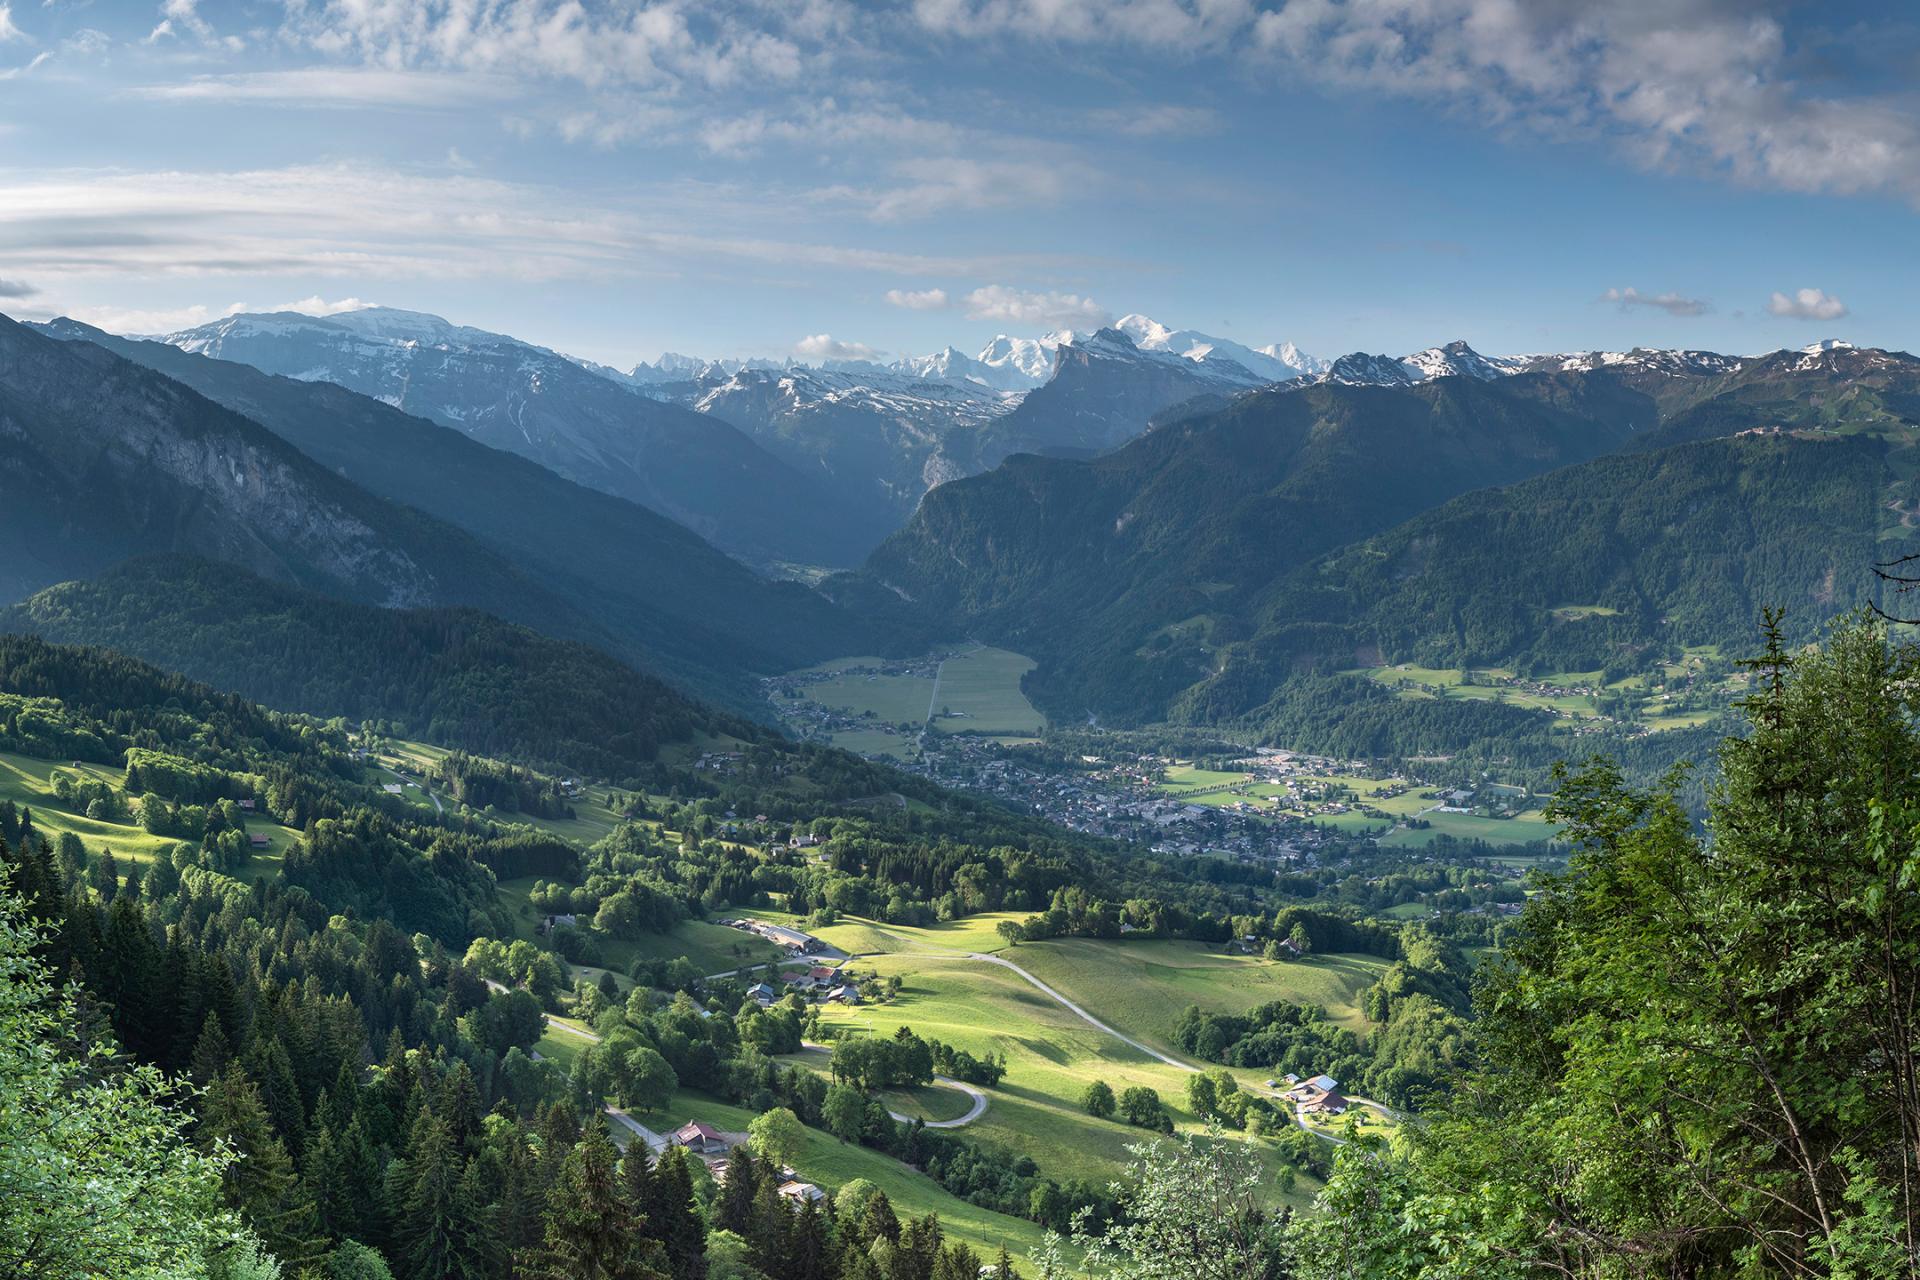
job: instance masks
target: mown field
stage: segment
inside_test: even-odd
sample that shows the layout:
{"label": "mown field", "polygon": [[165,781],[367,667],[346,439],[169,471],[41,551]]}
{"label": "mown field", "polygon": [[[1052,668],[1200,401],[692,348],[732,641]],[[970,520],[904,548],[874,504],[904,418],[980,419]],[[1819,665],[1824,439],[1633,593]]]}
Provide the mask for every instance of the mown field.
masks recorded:
{"label": "mown field", "polygon": [[[838,1032],[889,1036],[901,1025],[977,1054],[1003,1053],[1008,1071],[999,1086],[987,1090],[991,1103],[983,1116],[962,1131],[970,1140],[1033,1156],[1045,1175],[1058,1179],[1079,1178],[1102,1184],[1121,1176],[1130,1157],[1129,1147],[1151,1136],[1116,1120],[1100,1120],[1086,1114],[1079,1100],[1092,1080],[1105,1080],[1116,1093],[1136,1084],[1156,1089],[1181,1128],[1195,1128],[1201,1123],[1185,1109],[1184,1092],[1190,1071],[1161,1062],[1079,1018],[1007,968],[962,957],[893,955],[861,959],[855,967],[901,978],[901,994],[892,1002],[854,1008],[828,1007],[823,1019]],[[1275,1176],[1283,1165],[1271,1143],[1248,1139]],[[1301,1179],[1293,1195],[1303,1204],[1310,1195],[1310,1180]],[[1245,1072],[1242,1083],[1255,1084],[1258,1073]]]}
{"label": "mown field", "polygon": [[[79,837],[91,854],[110,848],[117,860],[146,863],[158,852],[182,843],[178,838],[152,835],[136,822],[108,822],[65,810],[52,792],[51,777],[55,770],[105,783],[125,795],[125,769],[92,763],[46,760],[10,753],[0,753],[0,797],[32,812],[35,827],[51,836],[69,832]],[[248,833],[265,835],[269,842],[267,849],[254,851],[237,878],[255,880],[277,874],[282,857],[299,834],[261,816],[247,819]]]}
{"label": "mown field", "polygon": [[1297,961],[1271,962],[1253,956],[1227,955],[1199,943],[1182,941],[1105,941],[1086,939],[1060,939],[1020,944],[1004,953],[1006,959],[1023,967],[1096,1016],[1163,1050],[1177,1053],[1171,1029],[1188,1004],[1217,1012],[1239,1013],[1277,999],[1323,1007],[1333,1020],[1357,1030],[1365,1025],[1358,1001],[1387,967],[1387,962],[1373,956],[1333,954]]}
{"label": "mown field", "polygon": [[[1040,1247],[1043,1231],[1033,1223],[974,1206],[950,1194],[930,1178],[877,1151],[841,1141],[818,1129],[807,1129],[805,1148],[793,1164],[801,1177],[832,1192],[856,1178],[865,1178],[884,1190],[900,1218],[937,1213],[948,1236],[963,1241],[990,1262],[1002,1244],[1018,1260]],[[727,1132],[745,1132],[756,1113],[683,1089],[662,1112],[636,1118],[658,1131],[699,1119]]]}
{"label": "mown field", "polygon": [[809,929],[803,917],[772,909],[742,909],[737,914],[804,930],[851,955],[913,951],[990,953],[1005,949],[1006,943],[996,930],[1001,920],[1018,922],[1030,916],[1029,912],[982,913],[957,920],[923,927],[889,924],[862,917],[842,916],[836,924]]}
{"label": "mown field", "polygon": [[[732,970],[749,964],[762,963],[780,955],[778,948],[745,932],[698,920],[685,920],[664,934],[643,934],[634,939],[601,939],[605,967],[624,975],[638,958],[667,960],[685,955],[704,975]],[[536,942],[540,917],[527,898],[538,877],[524,877],[499,882],[498,893],[513,915],[516,937]]]}
{"label": "mown field", "polygon": [[[1003,649],[981,647],[950,655],[913,673],[881,674],[857,668],[891,665],[879,658],[843,659],[795,674],[821,677],[804,685],[805,696],[820,705],[858,715],[871,713],[875,719],[891,724],[927,725],[940,732],[992,735],[1019,735],[1037,732],[1046,722],[1021,691],[1020,680],[1036,664],[1030,659]],[[835,742],[855,750],[879,747],[895,755],[911,744],[897,741],[882,742],[874,734],[863,747],[853,742]]]}

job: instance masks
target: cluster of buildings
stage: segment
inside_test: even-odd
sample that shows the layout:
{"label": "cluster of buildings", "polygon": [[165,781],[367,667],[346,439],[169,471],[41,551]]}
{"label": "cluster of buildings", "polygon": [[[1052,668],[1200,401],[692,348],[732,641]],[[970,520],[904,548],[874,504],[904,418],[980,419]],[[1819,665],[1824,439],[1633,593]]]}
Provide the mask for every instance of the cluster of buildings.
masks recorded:
{"label": "cluster of buildings", "polygon": [[1339,1092],[1339,1082],[1329,1076],[1319,1075],[1303,1080],[1296,1075],[1288,1074],[1279,1082],[1269,1081],[1268,1086],[1280,1091],[1280,1096],[1295,1105],[1302,1116],[1314,1115],[1332,1117],[1344,1114],[1350,1106],[1348,1099]]}
{"label": "cluster of buildings", "polygon": [[[748,1134],[723,1131],[701,1121],[690,1121],[670,1135],[668,1141],[685,1149],[704,1163],[717,1183],[724,1186],[728,1156],[734,1147],[748,1141]],[[780,1172],[783,1180],[777,1190],[783,1198],[796,1202],[825,1200],[828,1194],[816,1184],[799,1180],[796,1170],[783,1166]]]}
{"label": "cluster of buildings", "polygon": [[829,949],[821,940],[799,930],[754,918],[731,918],[718,921],[721,926],[737,929],[755,935],[780,946],[790,959],[821,953]]}

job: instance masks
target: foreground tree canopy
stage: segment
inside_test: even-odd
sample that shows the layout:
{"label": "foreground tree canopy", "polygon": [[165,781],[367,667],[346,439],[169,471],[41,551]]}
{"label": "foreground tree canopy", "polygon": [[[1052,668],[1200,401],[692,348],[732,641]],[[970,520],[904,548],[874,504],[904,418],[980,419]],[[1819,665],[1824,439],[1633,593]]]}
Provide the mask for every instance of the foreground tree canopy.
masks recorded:
{"label": "foreground tree canopy", "polygon": [[1317,1214],[1293,1232],[1301,1276],[1495,1280],[1504,1277],[1909,1277],[1920,1273],[1920,1009],[1920,730],[1920,652],[1861,620],[1838,629],[1823,649],[1790,655],[1773,635],[1746,706],[1751,733],[1724,745],[1704,836],[1677,802],[1678,779],[1646,792],[1628,787],[1613,766],[1598,762],[1565,777],[1557,808],[1578,850],[1566,875],[1549,880],[1528,907],[1521,938],[1485,969],[1476,998],[1482,1069],[1394,1156],[1347,1150]]}

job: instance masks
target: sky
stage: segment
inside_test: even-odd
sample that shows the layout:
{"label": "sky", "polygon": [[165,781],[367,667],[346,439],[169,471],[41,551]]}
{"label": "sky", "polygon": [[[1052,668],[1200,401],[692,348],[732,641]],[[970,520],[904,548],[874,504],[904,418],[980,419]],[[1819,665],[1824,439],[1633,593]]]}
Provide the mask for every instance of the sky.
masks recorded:
{"label": "sky", "polygon": [[370,303],[424,310],[622,367],[663,353],[826,359],[978,348],[994,335],[1090,328],[1130,312],[1256,346],[1290,340],[1311,353],[1406,352],[1460,338],[1489,353],[1684,345],[1746,354],[1831,337],[1912,351],[1920,339],[1920,10],[1911,5],[1718,0],[225,0],[0,0],[0,311],[27,319],[66,313],[119,332],[168,332],[239,310],[326,310]]}

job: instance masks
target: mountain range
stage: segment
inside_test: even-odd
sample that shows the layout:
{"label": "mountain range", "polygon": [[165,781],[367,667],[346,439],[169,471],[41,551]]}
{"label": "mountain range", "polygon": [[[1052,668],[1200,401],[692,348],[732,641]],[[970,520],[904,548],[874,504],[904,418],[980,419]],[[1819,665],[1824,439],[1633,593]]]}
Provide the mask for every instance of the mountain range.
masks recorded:
{"label": "mountain range", "polygon": [[[862,573],[938,614],[946,628],[1035,656],[1028,692],[1055,718],[1143,723],[1171,717],[1213,723],[1269,714],[1295,676],[1386,660],[1526,664],[1552,649],[1564,606],[1603,607],[1609,620],[1586,629],[1583,659],[1635,661],[1666,642],[1723,643],[1750,633],[1760,604],[1785,604],[1802,636],[1832,613],[1874,597],[1873,562],[1910,538],[1917,496],[1908,480],[1920,418],[1920,359],[1829,343],[1751,358],[1645,351],[1609,356],[1530,358],[1525,367],[1480,359],[1461,344],[1435,351],[1462,372],[1414,378],[1403,362],[1372,384],[1339,376],[1339,360],[1319,379],[1249,393],[1216,410],[1185,415],[1091,459],[1021,457],[930,493],[911,522],[874,553]],[[1783,436],[1768,448],[1741,433]]]}
{"label": "mountain range", "polygon": [[990,467],[1014,451],[1079,454],[1114,446],[1144,430],[1158,412],[1196,397],[1229,395],[1324,369],[1288,343],[1255,349],[1132,314],[1100,332],[1057,331],[1034,339],[999,335],[971,357],[954,348],[892,361],[833,360],[814,366],[791,361],[701,359],[674,354],[619,370],[422,313],[373,306],[319,318],[293,313],[242,313],[158,339],[169,346],[305,381],[335,383],[528,458],[576,482],[649,506],[757,567],[852,566],[908,517],[928,488]]}
{"label": "mountain range", "polygon": [[[769,581],[680,525],[637,504],[578,485],[533,463],[331,383],[272,376],[246,365],[188,353],[164,343],[123,339],[65,319],[31,330],[9,323],[0,330],[1,394],[17,405],[27,393],[58,403],[64,415],[48,433],[70,450],[86,438],[91,452],[75,461],[71,488],[39,486],[23,498],[58,504],[59,518],[20,510],[8,596],[96,572],[119,558],[175,550],[239,564],[272,579],[380,604],[475,606],[564,638],[586,640],[733,706],[752,702],[754,678],[844,653],[887,649],[891,639],[798,583]],[[203,435],[217,423],[235,438],[211,463],[185,472],[165,511],[123,530],[138,506],[109,481],[118,466],[135,476],[156,471],[150,458],[179,452],[175,440]],[[246,447],[274,457],[292,480],[274,491],[269,512],[243,506],[209,531],[210,514],[240,505],[225,478],[228,458]],[[326,530],[324,500],[363,514],[356,525],[382,554],[348,558],[311,533],[295,544],[242,555],[277,520],[299,531]],[[129,409],[84,391],[95,382],[137,388],[151,438],[128,439]],[[47,367],[39,379],[26,378],[29,355]],[[89,492],[114,501],[89,507]]]}
{"label": "mountain range", "polygon": [[834,503],[829,488],[772,455],[727,423],[665,400],[635,394],[565,356],[526,342],[418,313],[375,307],[322,317],[291,313],[243,313],[159,339],[186,352],[242,363],[302,381],[334,383],[460,432],[494,448],[519,454],[576,483],[650,507],[751,563],[850,564],[886,530],[861,510]]}

